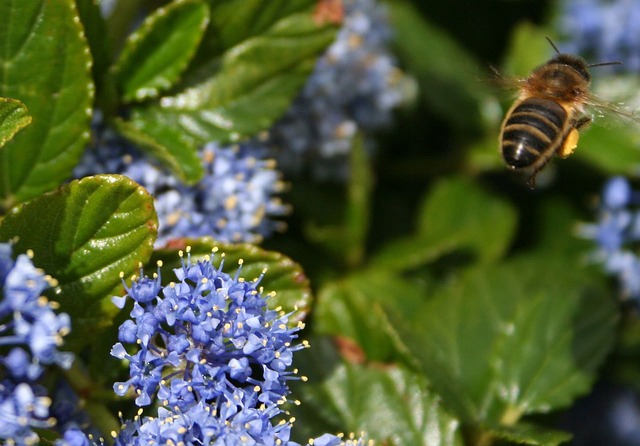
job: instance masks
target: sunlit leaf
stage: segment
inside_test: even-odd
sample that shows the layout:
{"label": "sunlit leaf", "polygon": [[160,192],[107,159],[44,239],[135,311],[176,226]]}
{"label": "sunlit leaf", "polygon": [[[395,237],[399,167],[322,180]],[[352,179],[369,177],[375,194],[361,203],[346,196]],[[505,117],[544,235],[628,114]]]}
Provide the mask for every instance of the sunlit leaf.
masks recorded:
{"label": "sunlit leaf", "polygon": [[180,268],[180,259],[177,252],[181,249],[190,252],[192,261],[201,260],[208,256],[212,259],[213,264],[218,265],[224,260],[224,271],[233,276],[242,261],[241,277],[249,281],[264,275],[259,284],[264,290],[263,295],[275,291],[275,296],[269,298],[268,305],[272,308],[282,307],[285,312],[295,312],[290,319],[295,322],[304,318],[310,308],[312,297],[309,282],[302,269],[299,265],[284,255],[273,251],[268,251],[254,245],[244,244],[225,244],[216,242],[210,238],[199,239],[182,239],[174,242],[169,247],[157,250],[151,260],[151,268],[160,259],[163,263],[163,276],[173,280],[173,268]]}
{"label": "sunlit leaf", "polygon": [[524,414],[544,412],[566,406],[590,389],[599,366],[612,345],[617,317],[616,306],[589,273],[576,267],[567,268],[566,260],[559,256],[555,258],[524,257],[505,266],[480,268],[440,291],[423,306],[400,316],[391,305],[388,310],[411,323],[395,323],[405,335],[406,344],[419,361],[446,404],[467,423],[486,422],[508,426],[514,425]]}
{"label": "sunlit leaf", "polygon": [[9,141],[22,129],[31,123],[32,119],[26,107],[22,102],[8,98],[0,98],[0,149]]}
{"label": "sunlit leaf", "polygon": [[429,389],[423,376],[395,366],[366,366],[336,362],[324,355],[323,346],[312,340],[311,351],[300,353],[303,358],[302,372],[309,375],[309,381],[295,388],[296,394],[304,395],[302,407],[295,414],[301,418],[300,427],[307,429],[323,420],[327,425],[344,432],[364,432],[378,443],[402,446],[428,446],[463,445],[460,423],[445,411],[438,397]]}
{"label": "sunlit leaf", "polygon": [[115,175],[103,175],[74,181],[56,190],[27,202],[13,209],[0,223],[0,240],[15,242],[14,252],[34,251],[33,263],[59,282],[59,291],[54,297],[61,305],[61,310],[70,314],[73,322],[72,332],[68,341],[77,347],[91,341],[89,334],[110,325],[113,316],[118,310],[109,300],[122,287],[119,273],[123,272],[128,276],[137,271],[140,262],[146,262],[151,254],[157,231],[157,219],[153,205],[153,198],[147,191],[126,177]]}
{"label": "sunlit leaf", "polygon": [[6,208],[54,188],[67,178],[76,164],[89,137],[89,128],[93,91],[90,53],[73,0],[34,0],[23,2],[0,2],[0,15],[4,23],[0,27],[0,64],[3,68],[0,77],[0,96],[14,98],[24,103],[33,119],[32,124],[13,138],[0,152],[0,199]]}
{"label": "sunlit leaf", "polygon": [[220,61],[218,70],[212,72],[201,81],[174,96],[162,98],[158,103],[134,108],[131,120],[132,124],[166,145],[159,130],[166,126],[172,126],[180,130],[195,146],[213,140],[224,142],[255,134],[270,127],[284,112],[315,66],[316,59],[333,39],[334,30],[331,26],[317,24],[310,13],[304,12],[282,17],[262,33],[247,39],[225,52]]}
{"label": "sunlit leaf", "polygon": [[122,92],[125,101],[140,100],[155,97],[162,91],[166,91],[175,84],[193,56],[204,33],[209,17],[209,10],[206,4],[198,0],[176,0],[164,7],[159,8],[147,17],[137,30],[130,35],[114,68],[116,80]]}

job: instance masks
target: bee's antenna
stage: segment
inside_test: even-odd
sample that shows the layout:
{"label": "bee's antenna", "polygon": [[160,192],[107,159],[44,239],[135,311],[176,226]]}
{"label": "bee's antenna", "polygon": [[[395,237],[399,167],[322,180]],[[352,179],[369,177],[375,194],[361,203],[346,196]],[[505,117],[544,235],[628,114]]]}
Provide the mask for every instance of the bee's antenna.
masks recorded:
{"label": "bee's antenna", "polygon": [[549,37],[545,36],[546,39],[556,52],[557,54],[561,54],[560,52],[556,46]]}
{"label": "bee's antenna", "polygon": [[[587,65],[589,68],[594,67],[612,65],[619,65],[623,64],[622,62],[618,61],[614,61],[612,62],[605,62],[590,64]],[[556,52],[557,54],[561,54],[558,48],[548,36],[545,36],[545,38],[553,48]]]}
{"label": "bee's antenna", "polygon": [[615,61],[613,62],[605,62],[590,64],[586,66],[591,67],[604,66],[611,65],[621,65],[624,63],[620,61]]}

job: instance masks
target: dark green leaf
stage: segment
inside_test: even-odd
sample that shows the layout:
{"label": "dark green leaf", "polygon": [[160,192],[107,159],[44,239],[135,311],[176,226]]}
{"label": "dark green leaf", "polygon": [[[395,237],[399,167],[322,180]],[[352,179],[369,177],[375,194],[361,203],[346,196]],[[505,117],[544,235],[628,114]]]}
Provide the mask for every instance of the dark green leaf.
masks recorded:
{"label": "dark green leaf", "polygon": [[97,0],[76,0],[79,16],[83,25],[86,37],[90,47],[93,62],[92,67],[93,78],[96,84],[96,88],[99,92],[103,87],[104,77],[112,62],[112,57],[106,25]]}
{"label": "dark green leaf", "polygon": [[0,98],[0,149],[9,141],[22,129],[31,123],[32,119],[25,105],[20,101],[8,98]]}
{"label": "dark green leaf", "polygon": [[141,127],[134,126],[131,122],[116,118],[113,122],[117,130],[128,139],[137,144],[140,149],[150,154],[162,163],[186,184],[194,184],[200,180],[204,174],[203,166],[195,145],[178,128],[166,125],[162,126],[151,123],[146,123]]}
{"label": "dark green leaf", "polygon": [[[209,0],[211,11],[211,22],[201,49],[202,57],[209,60],[247,39],[264,33],[280,19],[289,15],[307,10],[314,4],[316,0],[272,0],[268,2],[261,0]],[[242,14],[237,13],[241,10]]]}
{"label": "dark green leaf", "polygon": [[618,122],[608,122],[596,119],[596,122],[582,134],[574,156],[578,159],[584,160],[594,165],[608,174],[618,174],[633,175],[637,174],[637,170],[634,166],[640,165],[640,150],[638,150],[640,140],[638,136],[638,123],[626,122],[621,118]]}
{"label": "dark green leaf", "polygon": [[303,395],[303,403],[300,411],[301,424],[318,423],[317,417],[326,418],[326,423],[347,432],[366,432],[369,438],[377,440],[377,444],[392,444],[400,446],[430,446],[459,445],[463,444],[460,432],[460,424],[443,410],[440,400],[428,389],[424,377],[394,366],[374,368],[350,364],[335,364],[333,369],[327,371],[327,361],[314,350],[317,343],[312,341],[310,352],[301,353],[303,362],[300,366],[302,373],[312,372],[311,367],[317,373],[318,368],[329,373],[320,380],[312,375],[309,381],[296,388],[296,395]]}
{"label": "dark green leaf", "polygon": [[[536,256],[549,256],[553,257],[560,256],[572,256],[576,259],[582,259],[584,255],[594,249],[593,241],[579,238],[577,232],[579,220],[582,216],[569,200],[556,197],[545,197],[536,210],[534,219],[530,220],[531,227],[537,229],[529,234],[528,241]],[[583,261],[580,266],[584,265]]]}
{"label": "dark green leaf", "polygon": [[509,247],[516,230],[517,215],[514,209],[506,202],[482,190],[478,184],[463,178],[450,178],[437,183],[425,198],[419,217],[417,234],[391,242],[380,251],[373,259],[374,264],[397,270],[414,268],[434,260],[457,249],[470,250],[477,259],[483,262],[491,262],[503,256]]}
{"label": "dark green leaf", "polygon": [[87,334],[109,325],[117,309],[108,299],[121,287],[120,272],[130,275],[138,270],[139,263],[147,261],[151,254],[157,231],[157,219],[153,205],[153,198],[141,187],[126,177],[115,175],[103,175],[74,181],[53,192],[38,197],[15,208],[5,217],[0,226],[0,239],[4,241],[15,240],[15,252],[34,251],[34,264],[59,281],[60,291],[54,298],[61,303],[61,310],[71,314],[73,325],[69,340],[81,345],[92,340]]}
{"label": "dark green leaf", "polygon": [[407,70],[416,76],[420,89],[420,94],[428,107],[434,110],[438,116],[442,117],[462,129],[478,129],[482,120],[480,109],[480,101],[487,96],[487,87],[479,80],[489,77],[488,69],[479,64],[445,32],[431,23],[427,22],[411,3],[406,1],[393,1],[388,4],[394,29],[397,53],[407,65]]}
{"label": "dark green leaf", "polygon": [[372,258],[371,263],[377,267],[381,267],[396,270],[401,270],[413,268],[435,261],[440,257],[453,251],[460,246],[459,240],[455,237],[438,241],[434,241],[430,239],[418,236],[410,236],[396,239],[384,246],[383,249]]}
{"label": "dark green leaf", "polygon": [[570,433],[540,427],[533,425],[524,423],[520,423],[514,426],[491,428],[487,430],[495,437],[510,441],[518,444],[522,444],[538,446],[556,446],[569,441],[572,437]]}
{"label": "dark green leaf", "polygon": [[[180,267],[180,259],[176,252],[180,249],[185,250],[189,249],[193,261],[209,256],[213,258],[213,263],[218,266],[223,257],[225,262],[224,271],[229,274],[234,275],[240,261],[242,261],[242,276],[247,280],[252,280],[259,277],[266,269],[266,273],[260,283],[264,290],[263,296],[274,291],[276,296],[269,298],[268,303],[270,308],[282,307],[285,312],[295,311],[291,321],[297,322],[305,317],[310,308],[312,298],[309,282],[300,266],[284,255],[279,253],[262,249],[254,245],[242,244],[224,244],[216,242],[209,237],[199,239],[182,239],[169,247],[155,251],[150,263],[154,264],[161,259],[163,263],[163,277],[173,278],[172,269]],[[212,248],[216,248],[216,253],[212,254]]]}
{"label": "dark green leaf", "polygon": [[145,0],[128,0],[126,1],[119,1],[111,2],[109,13],[105,18],[110,39],[113,50],[113,54],[119,53],[124,45],[124,43],[129,36],[132,30],[140,23],[141,17],[141,11],[148,11],[149,3]]}
{"label": "dark green leaf", "polygon": [[267,129],[282,115],[313,69],[317,58],[334,37],[334,31],[330,26],[316,24],[310,12],[292,14],[281,18],[263,33],[245,40],[225,53],[220,63],[219,70],[175,96],[162,98],[159,103],[134,108],[131,123],[145,133],[150,134],[166,147],[169,143],[162,138],[158,129],[168,126],[176,128],[196,146],[212,140],[227,142],[254,135],[261,130]]}
{"label": "dark green leaf", "polygon": [[510,40],[504,64],[505,76],[514,76],[525,77],[529,75],[533,69],[549,60],[555,53],[554,49],[549,43],[546,38],[550,36],[549,30],[540,27],[527,22],[521,22],[514,30]]}
{"label": "dark green leaf", "polygon": [[464,178],[450,178],[437,183],[427,196],[420,213],[418,227],[419,235],[439,245],[449,240],[456,240],[460,247],[470,248],[481,261],[490,262],[500,258],[507,250],[515,233],[517,221],[517,214],[510,204],[486,192],[476,183]]}
{"label": "dark green leaf", "polygon": [[[558,256],[524,257],[505,266],[481,268],[442,290],[422,307],[404,315],[395,325],[405,332],[406,345],[419,360],[428,377],[452,411],[469,423],[485,422],[504,425],[514,425],[522,415],[547,411],[568,405],[578,396],[588,391],[595,377],[595,372],[612,345],[617,317],[615,304],[586,270],[577,269],[575,258]],[[413,332],[407,326],[406,319],[410,319]]]}
{"label": "dark green leaf", "polygon": [[141,100],[158,96],[159,92],[168,90],[174,85],[195,53],[202,37],[209,18],[209,9],[201,0],[175,0],[168,5],[160,8],[150,15],[135,32],[131,34],[114,68],[116,80],[125,101]]}
{"label": "dark green leaf", "polygon": [[33,119],[33,123],[6,145],[0,153],[0,196],[4,206],[8,207],[54,188],[67,178],[76,164],[89,137],[89,128],[93,91],[90,54],[73,0],[35,0],[15,2],[0,2],[0,16],[3,22],[0,28],[0,63],[3,67],[0,76],[0,96],[18,99],[26,105]]}
{"label": "dark green leaf", "polygon": [[403,357],[405,349],[397,333],[397,329],[389,320],[384,308],[389,305],[397,311],[410,310],[421,304],[426,293],[422,286],[407,279],[398,277],[381,270],[370,270],[352,275],[342,281],[329,283],[320,289],[314,313],[314,327],[317,333],[348,338],[356,342],[369,360],[387,362]]}
{"label": "dark green leaf", "polygon": [[499,150],[498,136],[500,127],[500,122],[505,117],[501,110],[499,116],[496,116],[495,122],[490,128],[489,132],[483,138],[476,141],[469,147],[466,159],[466,167],[471,171],[475,173],[487,171],[499,171],[504,172],[506,166]]}
{"label": "dark green leaf", "polygon": [[371,199],[373,184],[373,176],[371,166],[370,157],[366,151],[362,135],[358,135],[354,140],[350,152],[350,171],[346,220],[348,236],[343,245],[346,249],[347,264],[354,266],[359,265],[362,261],[364,254],[366,238],[368,233],[370,216]]}

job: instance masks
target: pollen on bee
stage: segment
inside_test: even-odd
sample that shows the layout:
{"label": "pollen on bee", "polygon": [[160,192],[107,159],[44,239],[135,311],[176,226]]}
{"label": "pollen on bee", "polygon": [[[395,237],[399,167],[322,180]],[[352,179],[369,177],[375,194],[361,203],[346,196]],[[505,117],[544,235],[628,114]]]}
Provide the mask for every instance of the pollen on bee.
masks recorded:
{"label": "pollen on bee", "polygon": [[579,131],[575,128],[571,130],[571,131],[560,148],[559,148],[557,153],[561,158],[565,158],[569,156],[574,153],[575,149],[577,148],[579,137]]}

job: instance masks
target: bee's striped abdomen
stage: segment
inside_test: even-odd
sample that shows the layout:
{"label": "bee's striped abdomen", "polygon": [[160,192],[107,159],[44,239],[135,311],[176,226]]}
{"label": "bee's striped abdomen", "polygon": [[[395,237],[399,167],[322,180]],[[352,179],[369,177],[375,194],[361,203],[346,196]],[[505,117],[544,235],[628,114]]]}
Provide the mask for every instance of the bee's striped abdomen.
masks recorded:
{"label": "bee's striped abdomen", "polygon": [[567,118],[567,114],[564,108],[555,101],[531,97],[524,100],[515,107],[505,121],[502,134],[501,143],[502,154],[507,164],[514,169],[533,167],[539,167],[545,164],[556,151],[566,136],[561,134],[565,122]]}

